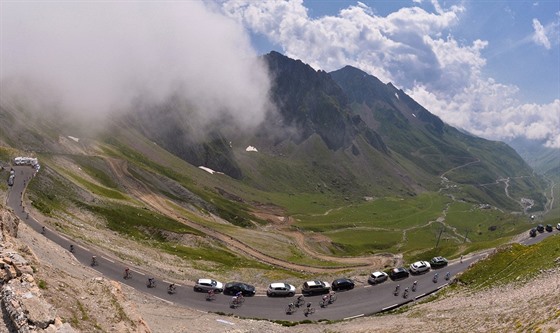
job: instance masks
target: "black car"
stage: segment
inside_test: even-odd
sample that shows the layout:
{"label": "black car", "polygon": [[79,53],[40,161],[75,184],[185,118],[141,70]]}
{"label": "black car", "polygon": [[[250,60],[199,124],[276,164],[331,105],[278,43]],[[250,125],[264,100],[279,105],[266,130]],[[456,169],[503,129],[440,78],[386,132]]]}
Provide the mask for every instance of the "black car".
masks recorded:
{"label": "black car", "polygon": [[547,232],[552,232],[553,230],[553,228],[551,224],[547,224],[545,228]]}
{"label": "black car", "polygon": [[389,276],[392,280],[398,280],[406,278],[410,277],[409,276],[409,272],[406,268],[402,267],[398,267],[400,268],[395,268],[390,271]]}
{"label": "black car", "polygon": [[541,224],[540,223],[537,227],[537,231],[541,233],[544,232],[544,226]]}
{"label": "black car", "polygon": [[430,264],[432,268],[437,268],[444,267],[448,265],[448,261],[446,258],[439,256],[431,259]]}
{"label": "black car", "polygon": [[334,280],[331,285],[332,290],[336,291],[341,290],[350,290],[354,288],[355,284],[351,279],[345,278],[340,278],[335,280]]}
{"label": "black car", "polygon": [[239,282],[230,282],[225,284],[225,287],[223,292],[224,294],[233,295],[237,294],[240,290],[242,292],[243,296],[251,296],[255,295],[256,291],[254,286],[245,283]]}
{"label": "black car", "polygon": [[536,228],[532,228],[530,231],[530,236],[532,237],[536,237],[537,233],[537,229]]}

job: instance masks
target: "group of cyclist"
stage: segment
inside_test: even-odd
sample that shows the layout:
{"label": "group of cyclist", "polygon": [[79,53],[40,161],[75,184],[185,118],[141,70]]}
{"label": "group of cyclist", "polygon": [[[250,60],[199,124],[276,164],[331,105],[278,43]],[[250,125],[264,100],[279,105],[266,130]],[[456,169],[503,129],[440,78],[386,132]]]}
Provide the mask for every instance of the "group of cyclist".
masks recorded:
{"label": "group of cyclist", "polygon": [[335,292],[333,291],[332,291],[327,294],[323,295],[322,300],[320,304],[321,307],[326,307],[330,304],[334,303],[335,302],[337,297]]}
{"label": "group of cyclist", "polygon": [[303,295],[299,295],[296,300],[296,302],[289,303],[287,307],[286,308],[286,314],[292,314],[296,312],[298,308],[302,307],[305,303],[306,307],[303,310],[306,317],[311,314],[315,312],[315,309],[310,305],[313,305],[309,302],[305,302],[305,298]]}
{"label": "group of cyclist", "polygon": [[[416,292],[418,285],[418,281],[415,280],[413,283],[411,288],[412,292]],[[400,292],[400,286],[401,285],[397,284],[394,291],[394,296],[398,296]],[[410,288],[406,287],[403,292],[403,298],[408,298],[409,293],[409,289]],[[436,283],[438,282],[439,274],[435,273],[432,279],[433,282]],[[450,276],[450,272],[446,272],[445,276],[445,280],[450,280],[451,274]]]}

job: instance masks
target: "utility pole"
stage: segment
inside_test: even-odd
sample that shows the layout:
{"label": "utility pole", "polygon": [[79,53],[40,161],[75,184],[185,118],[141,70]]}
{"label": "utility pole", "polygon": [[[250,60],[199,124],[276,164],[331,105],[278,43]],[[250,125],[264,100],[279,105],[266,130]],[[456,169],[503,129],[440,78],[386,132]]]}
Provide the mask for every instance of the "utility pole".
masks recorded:
{"label": "utility pole", "polygon": [[435,248],[437,248],[439,244],[442,233],[444,229],[443,225],[442,228],[440,230],[437,240]]}

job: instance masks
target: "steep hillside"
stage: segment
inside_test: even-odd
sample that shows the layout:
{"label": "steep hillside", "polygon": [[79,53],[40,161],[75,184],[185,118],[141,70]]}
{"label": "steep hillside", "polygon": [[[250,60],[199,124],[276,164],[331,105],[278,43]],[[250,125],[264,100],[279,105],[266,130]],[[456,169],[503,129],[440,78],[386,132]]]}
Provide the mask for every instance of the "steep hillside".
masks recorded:
{"label": "steep hillside", "polygon": [[521,157],[525,159],[530,166],[538,173],[552,177],[558,177],[560,174],[560,149],[556,148],[551,148],[545,147],[541,141],[534,141],[522,139],[516,139],[507,143],[511,146],[518,152]]}
{"label": "steep hillside", "polygon": [[346,93],[352,106],[353,113],[358,115],[373,129],[380,133],[385,143],[398,158],[409,162],[407,171],[414,175],[418,168],[433,176],[444,175],[449,180],[469,187],[465,199],[486,202],[513,210],[518,208],[518,204],[484,185],[491,184],[500,179],[507,179],[516,184],[520,191],[515,194],[518,199],[524,196],[531,198],[539,202],[538,207],[542,209],[546,200],[542,195],[545,185],[542,179],[533,175],[532,169],[516,152],[504,143],[491,141],[466,134],[446,124],[392,84],[385,84],[376,78],[350,66],[347,66],[330,74]]}

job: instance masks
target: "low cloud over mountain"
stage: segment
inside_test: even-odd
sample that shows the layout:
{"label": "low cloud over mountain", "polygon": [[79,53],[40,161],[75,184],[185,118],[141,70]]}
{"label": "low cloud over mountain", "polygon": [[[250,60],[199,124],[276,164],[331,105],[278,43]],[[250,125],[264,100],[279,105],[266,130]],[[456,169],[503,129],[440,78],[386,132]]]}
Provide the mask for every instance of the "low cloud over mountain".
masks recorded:
{"label": "low cloud over mountain", "polygon": [[15,97],[41,112],[49,108],[71,111],[73,115],[89,118],[108,115],[118,110],[128,109],[132,101],[158,105],[172,96],[188,102],[189,112],[195,111],[199,122],[207,124],[225,117],[237,126],[253,126],[261,122],[270,106],[268,101],[269,81],[266,71],[257,58],[246,33],[239,24],[221,14],[216,13],[200,1],[172,2],[7,2],[2,5],[2,46],[0,56],[2,60],[2,103],[15,103]]}

